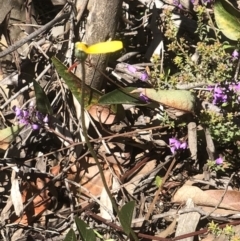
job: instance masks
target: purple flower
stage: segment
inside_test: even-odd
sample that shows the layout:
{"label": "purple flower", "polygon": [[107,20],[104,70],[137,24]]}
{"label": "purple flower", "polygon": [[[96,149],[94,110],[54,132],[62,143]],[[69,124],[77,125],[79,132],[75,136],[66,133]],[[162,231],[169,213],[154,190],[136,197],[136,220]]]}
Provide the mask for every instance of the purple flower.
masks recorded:
{"label": "purple flower", "polygon": [[183,7],[181,3],[180,4],[179,0],[173,0],[173,5],[177,6],[178,8],[183,9]]}
{"label": "purple flower", "polygon": [[178,8],[183,9],[183,8],[182,4],[178,4]]}
{"label": "purple flower", "polygon": [[22,116],[23,112],[22,111],[19,107],[14,106],[13,109],[15,111],[16,117],[18,117]]}
{"label": "purple flower", "polygon": [[240,90],[240,82],[238,82],[235,86],[234,90],[237,92],[239,92]]}
{"label": "purple flower", "polygon": [[217,165],[221,165],[223,162],[224,161],[222,157],[220,157],[215,160],[215,161]]}
{"label": "purple flower", "polygon": [[149,77],[146,71],[144,71],[143,73],[142,71],[140,78],[142,81],[146,81],[148,78]]}
{"label": "purple flower", "polygon": [[[14,106],[13,109],[19,122],[20,123],[26,125],[30,124],[33,130],[35,130],[40,129],[41,125],[41,123],[46,123],[50,120],[48,120],[48,116],[44,116],[41,112],[37,111],[33,108],[31,106],[26,110],[27,109],[22,110],[18,107]],[[37,117],[38,123],[35,121],[32,120],[36,120]]]}
{"label": "purple flower", "polygon": [[232,54],[232,60],[235,60],[239,58],[239,52],[235,49]]}
{"label": "purple flower", "polygon": [[139,97],[142,101],[147,102],[149,102],[149,98],[142,93],[140,93]]}
{"label": "purple flower", "polygon": [[173,155],[177,150],[185,149],[187,148],[187,144],[184,140],[184,142],[182,142],[174,137],[173,138],[169,138],[169,141],[170,149]]}
{"label": "purple flower", "polygon": [[39,125],[35,123],[34,122],[31,126],[33,130],[36,130],[40,129],[40,125]]}
{"label": "purple flower", "polygon": [[173,5],[178,6],[179,5],[179,1],[177,0],[173,0]]}
{"label": "purple flower", "polygon": [[223,103],[227,101],[227,95],[225,93],[223,88],[219,87],[217,86],[219,85],[215,85],[214,89],[211,87],[207,88],[210,90],[213,90],[213,104]]}
{"label": "purple flower", "polygon": [[137,68],[132,65],[128,65],[127,68],[131,73],[136,73],[137,72]]}

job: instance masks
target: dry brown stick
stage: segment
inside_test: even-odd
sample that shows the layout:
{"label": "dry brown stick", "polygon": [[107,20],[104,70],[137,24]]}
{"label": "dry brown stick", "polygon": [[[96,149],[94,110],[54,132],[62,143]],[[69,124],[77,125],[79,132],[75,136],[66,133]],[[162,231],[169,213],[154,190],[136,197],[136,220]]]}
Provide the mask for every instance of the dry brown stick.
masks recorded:
{"label": "dry brown stick", "polygon": [[[141,131],[144,131],[156,129],[164,129],[170,127],[166,125],[167,126],[157,126],[141,129],[136,130],[128,132],[122,133],[118,133],[114,135],[110,136],[103,137],[94,139],[91,139],[90,142],[92,142],[104,140],[110,140],[117,137],[121,137],[134,136],[132,135],[136,134]],[[41,158],[51,155],[57,152],[65,150],[75,146],[85,144],[84,140],[83,142],[77,142],[66,147],[61,148],[52,152],[42,155]],[[33,160],[35,160],[38,158],[34,157],[36,158],[32,158],[25,161],[25,163],[29,162]]]}
{"label": "dry brown stick", "polygon": [[71,13],[66,13],[59,16],[58,16],[48,23],[41,27],[37,30],[27,36],[27,37],[16,42],[12,45],[7,48],[7,49],[0,52],[0,58],[5,56],[16,50],[20,47],[26,43],[39,35],[50,28],[51,27],[56,23],[62,20],[63,19],[67,18],[70,14]]}
{"label": "dry brown stick", "polygon": [[172,170],[172,169],[176,162],[176,156],[174,156],[174,158],[165,175],[163,179],[161,184],[155,193],[154,199],[153,200],[150,206],[147,214],[146,215],[145,220],[148,221],[150,217],[150,216],[152,213],[155,205],[160,193],[162,190],[163,186],[165,183],[169,175],[169,174]]}
{"label": "dry brown stick", "polygon": [[200,219],[202,220],[207,218],[218,209],[218,208],[222,202],[228,190],[228,187],[230,183],[231,182],[233,177],[234,177],[235,173],[236,172],[233,172],[227,184],[224,192],[221,197],[219,201],[212,211],[207,214],[203,217]]}

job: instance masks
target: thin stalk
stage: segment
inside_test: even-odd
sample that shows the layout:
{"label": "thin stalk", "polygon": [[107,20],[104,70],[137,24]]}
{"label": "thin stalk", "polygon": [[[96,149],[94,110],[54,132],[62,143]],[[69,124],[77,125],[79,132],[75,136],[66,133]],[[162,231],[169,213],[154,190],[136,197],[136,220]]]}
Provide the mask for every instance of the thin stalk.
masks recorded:
{"label": "thin stalk", "polygon": [[[92,146],[90,140],[89,140],[86,126],[85,119],[84,111],[85,111],[84,105],[85,89],[85,75],[86,77],[84,61],[81,61],[80,63],[82,74],[82,82],[81,86],[82,90],[81,99],[81,107],[82,125],[83,135],[84,135],[86,143],[90,153],[94,159],[98,167],[99,171],[103,184],[104,187],[108,195],[113,207],[114,210],[117,214],[119,218],[119,211],[116,203],[112,196],[112,195],[108,187],[102,168],[100,163],[98,160],[97,155]],[[132,236],[135,241],[138,241],[138,239],[136,235],[132,229],[130,227],[130,232]]]}

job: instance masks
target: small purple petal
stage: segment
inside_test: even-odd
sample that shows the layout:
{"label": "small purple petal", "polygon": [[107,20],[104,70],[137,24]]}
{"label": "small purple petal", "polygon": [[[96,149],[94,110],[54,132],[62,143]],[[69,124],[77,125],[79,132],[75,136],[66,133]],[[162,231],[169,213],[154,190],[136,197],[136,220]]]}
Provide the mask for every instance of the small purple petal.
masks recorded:
{"label": "small purple petal", "polygon": [[185,142],[180,142],[177,138],[173,137],[174,138],[169,138],[169,143],[171,152],[174,153],[178,150],[181,149],[186,149],[188,145],[187,146],[187,142],[183,141]]}
{"label": "small purple petal", "polygon": [[23,118],[28,118],[29,116],[29,112],[27,110],[23,110]]}
{"label": "small purple petal", "polygon": [[175,143],[177,140],[177,139],[173,137],[174,138],[169,138],[169,143],[170,145],[175,144]]}
{"label": "small purple petal", "polygon": [[139,96],[139,97],[142,101],[147,102],[149,101],[149,98],[143,94],[141,92]]}
{"label": "small purple petal", "polygon": [[136,73],[137,72],[137,68],[132,65],[128,65],[127,68],[131,73]]}
{"label": "small purple petal", "polygon": [[219,165],[223,163],[223,158],[220,157],[215,160],[215,161],[217,165]]}
{"label": "small purple petal", "polygon": [[228,97],[225,93],[225,89],[222,88],[217,86],[218,85],[215,85],[213,95],[213,104],[217,104],[219,103],[226,102],[228,98]]}
{"label": "small purple petal", "polygon": [[182,4],[178,4],[178,8],[183,9],[183,8]]}
{"label": "small purple petal", "polygon": [[183,142],[182,144],[181,142],[180,149],[187,149],[188,145],[187,146],[187,142]]}
{"label": "small purple petal", "polygon": [[177,0],[173,0],[173,5],[178,6],[179,5],[179,1]]}
{"label": "small purple petal", "polygon": [[214,87],[213,86],[209,86],[208,85],[207,90],[210,91],[214,90]]}
{"label": "small purple petal", "polygon": [[19,117],[23,115],[23,111],[18,107],[14,106],[13,109],[15,113],[16,117]]}
{"label": "small purple petal", "polygon": [[36,112],[36,117],[40,120],[42,121],[44,117],[44,116],[41,112],[37,111]]}
{"label": "small purple petal", "polygon": [[140,78],[142,81],[146,81],[148,78],[149,77],[146,71],[145,71],[141,74]]}
{"label": "small purple petal", "polygon": [[232,54],[232,58],[235,59],[237,59],[239,56],[239,52],[235,49]]}
{"label": "small purple petal", "polygon": [[37,130],[40,129],[40,125],[33,123],[31,126],[33,130]]}
{"label": "small purple petal", "polygon": [[27,119],[21,118],[19,121],[19,123],[26,125],[30,123],[29,122]]}
{"label": "small purple petal", "polygon": [[47,115],[46,115],[43,120],[44,123],[48,123],[49,121],[49,119]]}
{"label": "small purple petal", "polygon": [[179,149],[181,144],[181,142],[175,138],[169,138],[169,143],[170,145],[176,147],[174,148]]}

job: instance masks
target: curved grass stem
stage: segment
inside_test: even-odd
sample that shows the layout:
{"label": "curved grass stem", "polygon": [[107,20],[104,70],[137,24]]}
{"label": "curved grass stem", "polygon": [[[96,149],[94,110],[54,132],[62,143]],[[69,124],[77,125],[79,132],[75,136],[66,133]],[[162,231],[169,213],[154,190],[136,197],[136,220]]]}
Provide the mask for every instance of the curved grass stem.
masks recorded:
{"label": "curved grass stem", "polygon": [[[82,74],[82,85],[81,106],[82,126],[83,134],[85,138],[86,143],[90,153],[94,159],[98,167],[99,171],[103,184],[104,187],[108,195],[113,207],[114,210],[117,214],[119,218],[119,211],[116,203],[109,189],[104,175],[103,170],[99,161],[98,160],[97,155],[93,148],[91,143],[88,137],[87,129],[86,127],[84,111],[85,111],[84,105],[85,81],[85,77],[86,75],[85,70],[85,66],[83,61],[80,62],[80,63]],[[135,241],[138,241],[137,235],[135,234],[133,230],[129,227],[130,229],[130,233],[132,237]]]}

